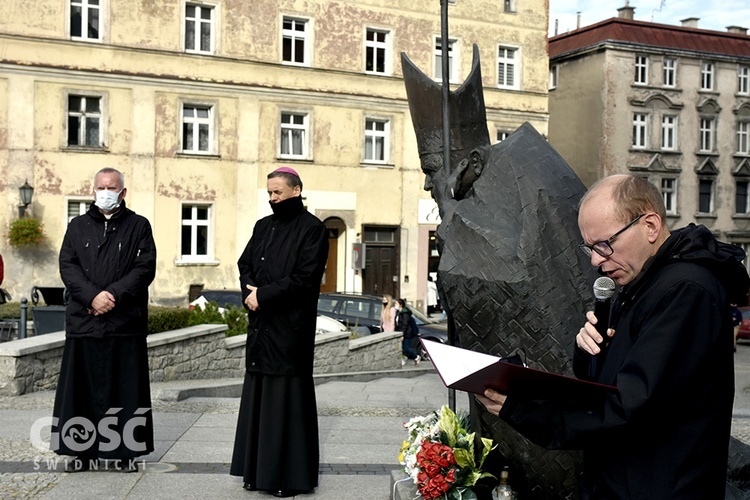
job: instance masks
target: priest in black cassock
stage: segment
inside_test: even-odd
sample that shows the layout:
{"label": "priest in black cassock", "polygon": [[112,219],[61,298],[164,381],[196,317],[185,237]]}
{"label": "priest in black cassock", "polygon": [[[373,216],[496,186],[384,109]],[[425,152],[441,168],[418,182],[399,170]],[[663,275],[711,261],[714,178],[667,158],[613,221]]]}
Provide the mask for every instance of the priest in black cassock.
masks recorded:
{"label": "priest in black cassock", "polygon": [[304,207],[301,195],[302,182],[296,171],[288,167],[281,167],[267,175],[267,188],[273,213],[257,222],[250,239],[238,262],[244,304],[248,309],[249,322],[246,349],[246,369],[230,474],[243,477],[245,489],[267,491],[280,498],[313,491],[318,486],[319,446],[317,412],[313,375],[313,358],[319,289],[328,254],[328,239],[325,225]]}
{"label": "priest in black cassock", "polygon": [[[66,336],[54,407],[52,432],[59,437],[50,444],[55,453],[77,457],[66,463],[66,471],[74,472],[96,467],[137,473],[135,458],[154,451],[147,346],[148,287],[155,277],[156,250],[149,221],[126,207],[123,173],[111,168],[103,168],[94,177],[94,202],[88,212],[73,219],[68,226],[59,255],[60,275],[70,295],[66,310]],[[99,465],[98,459],[105,459],[104,465]]]}

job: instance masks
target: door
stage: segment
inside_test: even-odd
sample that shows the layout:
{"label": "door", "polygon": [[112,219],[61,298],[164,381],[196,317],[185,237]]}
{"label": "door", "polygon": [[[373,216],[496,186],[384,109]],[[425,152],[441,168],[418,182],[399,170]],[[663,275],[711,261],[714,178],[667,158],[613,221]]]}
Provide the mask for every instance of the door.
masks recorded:
{"label": "door", "polygon": [[398,275],[396,262],[396,248],[392,246],[377,247],[369,245],[366,247],[365,268],[363,271],[363,294],[379,295],[388,294],[395,298],[398,298]]}
{"label": "door", "polygon": [[338,250],[338,241],[339,233],[337,228],[328,228],[328,239],[329,247],[326,267],[321,284],[320,291],[321,293],[328,292],[336,292],[337,284],[337,272],[338,258],[337,254]]}

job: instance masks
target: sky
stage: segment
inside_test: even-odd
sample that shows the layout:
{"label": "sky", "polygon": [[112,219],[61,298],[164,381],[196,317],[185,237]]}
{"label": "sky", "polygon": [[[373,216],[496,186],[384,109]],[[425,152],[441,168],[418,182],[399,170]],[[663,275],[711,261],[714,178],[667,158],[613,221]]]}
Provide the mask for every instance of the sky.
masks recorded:
{"label": "sky", "polygon": [[[750,1],[746,0],[629,0],[629,5],[635,8],[634,20],[681,26],[681,20],[690,17],[698,17],[698,28],[725,31],[726,27],[732,25],[750,28]],[[619,15],[617,9],[626,5],[626,0],[549,0],[550,8],[550,18],[549,35],[554,36],[556,19],[558,23],[557,33],[561,34],[576,29],[577,13],[581,14],[580,26],[584,27]]]}

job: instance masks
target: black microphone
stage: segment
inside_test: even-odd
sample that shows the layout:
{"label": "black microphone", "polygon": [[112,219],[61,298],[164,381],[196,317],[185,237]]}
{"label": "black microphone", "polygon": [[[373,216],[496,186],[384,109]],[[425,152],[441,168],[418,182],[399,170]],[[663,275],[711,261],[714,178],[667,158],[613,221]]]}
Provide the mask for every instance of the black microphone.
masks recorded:
{"label": "black microphone", "polygon": [[[594,281],[593,290],[595,299],[594,310],[594,314],[598,320],[595,327],[602,337],[602,341],[599,345],[601,350],[599,354],[603,354],[609,344],[610,339],[607,335],[609,324],[611,304],[611,299],[614,294],[616,285],[614,281],[608,277],[599,277]],[[599,358],[596,356],[591,359],[590,374],[593,379],[598,378],[599,372],[598,365]]]}
{"label": "black microphone", "polygon": [[597,319],[596,330],[602,335],[603,339],[602,343],[605,348],[608,344],[609,338],[606,334],[609,324],[611,304],[611,299],[615,291],[615,283],[610,277],[600,277],[595,280],[593,287],[593,291],[595,299],[594,309],[594,313]]}

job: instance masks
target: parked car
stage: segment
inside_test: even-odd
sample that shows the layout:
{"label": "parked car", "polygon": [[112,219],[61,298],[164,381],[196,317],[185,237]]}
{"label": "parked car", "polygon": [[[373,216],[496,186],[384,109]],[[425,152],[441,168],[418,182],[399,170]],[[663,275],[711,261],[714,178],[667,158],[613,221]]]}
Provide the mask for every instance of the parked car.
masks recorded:
{"label": "parked car", "polygon": [[[233,306],[242,309],[244,308],[242,301],[242,292],[239,290],[203,290],[198,298],[191,302],[189,306],[191,309],[195,307],[204,308],[206,303],[212,302],[217,304],[222,315],[224,309]],[[316,334],[331,332],[339,332],[348,331],[347,326],[333,318],[321,315],[318,315],[316,322]]]}
{"label": "parked car", "polygon": [[742,320],[739,331],[738,335],[738,339],[750,339],[750,307],[741,307],[740,310],[742,314]]}
{"label": "parked car", "polygon": [[[382,309],[382,296],[351,293],[331,292],[329,293],[321,293],[318,303],[318,313],[330,316],[351,327],[358,326],[366,326],[371,333],[380,333],[380,317]],[[419,337],[443,343],[447,342],[447,325],[431,319],[415,308],[408,306],[419,329]],[[426,352],[420,347],[420,355],[427,359]]]}

